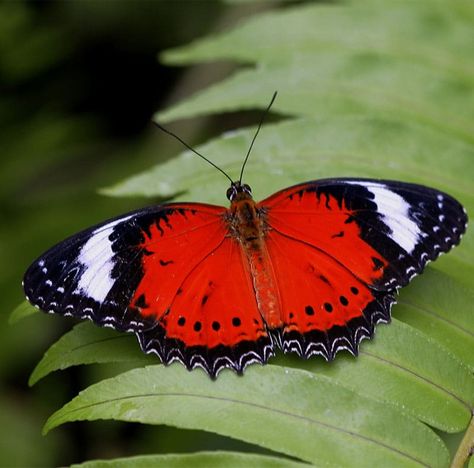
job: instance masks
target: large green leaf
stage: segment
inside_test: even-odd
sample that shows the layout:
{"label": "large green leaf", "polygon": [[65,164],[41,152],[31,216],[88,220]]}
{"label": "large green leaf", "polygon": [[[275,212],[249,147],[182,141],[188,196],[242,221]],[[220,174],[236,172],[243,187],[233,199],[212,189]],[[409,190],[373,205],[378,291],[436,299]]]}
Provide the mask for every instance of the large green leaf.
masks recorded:
{"label": "large green leaf", "polygon": [[448,7],[442,0],[430,0],[407,2],[402,1],[387,3],[382,6],[377,0],[361,0],[357,2],[311,5],[270,13],[246,20],[233,29],[211,37],[202,39],[184,47],[166,52],[163,57],[167,63],[184,64],[209,61],[220,59],[226,60],[230,59],[240,62],[258,62],[279,63],[286,57],[296,57],[307,54],[315,54],[329,50],[334,54],[344,51],[377,51],[383,54],[399,56],[457,71],[456,76],[469,77],[474,73],[474,67],[471,61],[472,45],[472,22],[474,18],[474,6],[467,0],[451,2]]}
{"label": "large green leaf", "polygon": [[356,5],[307,6],[289,11],[269,14],[249,22],[242,27],[165,54],[164,58],[172,64],[232,58],[244,61],[258,62],[259,66],[239,73],[159,115],[164,120],[188,117],[204,113],[253,107],[261,102],[262,89],[279,89],[282,95],[277,108],[285,112],[309,115],[328,115],[328,113],[369,112],[379,111],[421,121],[472,142],[473,94],[469,91],[473,84],[472,47],[472,3],[465,1],[453,1],[448,9],[443,2],[421,1],[409,3],[399,2],[381,6],[378,2],[360,2]]}
{"label": "large green leaf", "polygon": [[[433,185],[457,195],[469,208],[474,206],[474,194],[472,188],[472,175],[474,171],[474,146],[452,136],[415,122],[371,116],[358,116],[350,115],[297,119],[265,126],[260,133],[247,167],[245,178],[252,186],[257,200],[287,185],[311,178],[352,175],[356,176],[396,178]],[[126,195],[167,196],[179,194],[178,199],[189,199],[224,204],[227,183],[223,176],[190,152],[185,151],[182,155],[106,190],[107,194],[122,196]],[[197,148],[234,177],[238,176],[243,159],[254,133],[254,129],[245,129],[229,133]]]}
{"label": "large green leaf", "polygon": [[434,427],[450,432],[460,432],[468,426],[471,415],[471,410],[474,406],[474,376],[461,362],[453,357],[447,350],[425,335],[402,323],[395,320],[390,326],[380,326],[373,345],[363,344],[356,364],[351,356],[339,357],[337,363],[328,365],[320,360],[310,360],[304,364],[293,363],[299,367],[303,366],[313,372],[325,375],[356,391],[360,394],[369,396],[374,399],[392,404]]}
{"label": "large green leaf", "polygon": [[448,460],[447,450],[437,436],[424,425],[386,405],[365,398],[325,378],[308,372],[269,365],[263,368],[252,367],[243,379],[229,371],[222,374],[215,382],[202,372],[189,373],[181,367],[154,366],[133,370],[89,387],[50,418],[45,427],[45,433],[60,424],[71,421],[109,418],[146,423],[174,425],[191,429],[197,428],[215,432],[252,443],[317,464],[327,463],[340,466],[445,466]]}
{"label": "large green leaf", "polygon": [[254,454],[222,451],[214,452],[202,452],[189,454],[146,455],[120,459],[106,460],[98,460],[72,465],[72,468],[99,468],[116,467],[123,468],[127,467],[140,468],[153,468],[160,466],[171,468],[187,468],[191,466],[195,468],[221,467],[226,468],[247,468],[250,466],[256,466],[264,468],[303,468],[309,465],[283,458],[279,458]]}
{"label": "large green leaf", "polygon": [[87,322],[76,325],[74,329],[64,335],[47,351],[30,376],[29,384],[33,385],[39,380],[51,372],[77,365],[116,362],[127,362],[134,361],[146,363],[152,363],[154,359],[152,356],[145,356],[140,350],[135,335],[120,333],[110,329],[102,329]]}
{"label": "large green leaf", "polygon": [[[297,359],[285,360],[295,367],[304,367],[317,375],[324,375],[362,395],[384,402],[388,402],[439,429],[451,432],[462,431],[468,424],[474,404],[474,375],[445,348],[407,325],[395,321],[391,326],[381,326],[374,342],[363,344],[357,363],[352,356],[340,355],[334,363],[327,364],[320,358],[314,358],[306,362]],[[83,364],[135,361],[139,365],[151,363],[157,358],[141,354],[135,337],[110,330],[99,329],[88,322],[77,326],[50,348],[34,371],[30,379],[30,385],[53,371]],[[286,361],[282,359],[274,359],[276,363]]]}
{"label": "large green leaf", "polygon": [[27,301],[24,301],[16,307],[10,315],[9,320],[9,324],[13,324],[33,314],[37,313],[37,309]]}
{"label": "large green leaf", "polygon": [[444,345],[444,347],[474,372],[474,323],[473,314],[474,294],[472,288],[472,276],[470,280],[470,288],[454,278],[449,274],[434,268],[428,268],[422,277],[415,281],[402,292],[399,300],[401,307],[396,307],[394,316],[421,330]]}

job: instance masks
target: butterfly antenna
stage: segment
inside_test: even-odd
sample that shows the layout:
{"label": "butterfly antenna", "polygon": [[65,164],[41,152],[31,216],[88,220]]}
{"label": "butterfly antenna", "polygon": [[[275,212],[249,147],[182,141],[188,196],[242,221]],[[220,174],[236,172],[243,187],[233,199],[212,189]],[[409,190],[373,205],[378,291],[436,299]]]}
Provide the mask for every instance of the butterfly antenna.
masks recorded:
{"label": "butterfly antenna", "polygon": [[246,156],[243,164],[242,167],[239,179],[240,184],[242,181],[244,170],[250,154],[257,136],[264,121],[269,111],[275,100],[277,95],[277,91],[275,91],[269,104],[266,109],[262,115],[262,116],[255,134],[253,138]]}
{"label": "butterfly antenna", "polygon": [[223,174],[232,184],[234,182],[231,178],[227,173],[214,163],[203,155],[193,148],[177,135],[175,134],[158,123],[153,120],[154,125],[156,125],[159,129],[173,137],[181,143],[181,144],[204,160]]}

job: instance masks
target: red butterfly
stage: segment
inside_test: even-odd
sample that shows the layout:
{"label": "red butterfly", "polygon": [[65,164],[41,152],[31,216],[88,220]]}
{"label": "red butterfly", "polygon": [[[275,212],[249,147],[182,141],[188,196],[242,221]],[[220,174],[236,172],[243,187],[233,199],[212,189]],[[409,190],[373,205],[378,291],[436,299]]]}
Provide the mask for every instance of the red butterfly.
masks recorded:
{"label": "red butterfly", "polygon": [[73,236],[49,250],[30,266],[24,277],[24,289],[29,301],[44,311],[89,319],[99,325],[136,333],[143,352],[157,354],[165,365],[177,359],[188,368],[202,367],[214,378],[225,366],[241,373],[249,363],[265,363],[280,347],[285,353],[294,352],[305,358],[318,354],[331,361],[342,348],[356,355],[361,339],[372,337],[376,323],[389,321],[391,305],[395,302],[397,289],[405,285],[431,261],[458,243],[466,228],[467,216],[462,206],[449,195],[420,185],[391,181],[347,178],[311,181],[285,189],[258,203],[253,200],[250,187],[240,181],[232,182],[227,192],[231,208],[197,203],[171,203],[143,209],[108,221]]}

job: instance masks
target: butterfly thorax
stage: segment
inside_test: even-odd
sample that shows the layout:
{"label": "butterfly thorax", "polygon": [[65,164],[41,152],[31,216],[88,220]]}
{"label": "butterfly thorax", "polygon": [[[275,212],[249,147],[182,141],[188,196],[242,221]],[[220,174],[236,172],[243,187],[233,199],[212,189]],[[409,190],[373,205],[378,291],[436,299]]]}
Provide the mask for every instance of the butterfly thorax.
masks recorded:
{"label": "butterfly thorax", "polygon": [[244,265],[248,267],[252,279],[254,292],[258,307],[267,324],[273,327],[281,327],[281,303],[275,276],[266,244],[265,239],[269,229],[266,210],[258,207],[250,194],[245,192],[239,192],[232,200],[230,209],[228,210],[226,218],[231,236],[240,244]]}
{"label": "butterfly thorax", "polygon": [[266,213],[257,207],[256,203],[249,194],[243,193],[239,193],[237,197],[231,202],[231,206],[227,218],[231,235],[247,249],[255,250],[259,250],[262,242],[268,229],[268,225],[266,219]]}

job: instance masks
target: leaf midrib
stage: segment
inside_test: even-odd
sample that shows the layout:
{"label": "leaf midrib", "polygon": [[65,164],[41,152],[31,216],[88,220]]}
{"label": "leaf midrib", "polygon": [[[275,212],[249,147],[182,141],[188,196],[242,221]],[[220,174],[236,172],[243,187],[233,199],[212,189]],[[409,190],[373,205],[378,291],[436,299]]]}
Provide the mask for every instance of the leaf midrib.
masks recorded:
{"label": "leaf midrib", "polygon": [[376,355],[366,351],[363,351],[359,354],[364,355],[370,358],[380,361],[392,367],[400,369],[412,375],[416,378],[431,385],[452,398],[456,400],[468,409],[469,413],[471,413],[472,409],[469,403],[459,397],[447,388],[441,385],[436,383],[432,380],[412,370],[405,366],[399,364],[392,360],[387,359],[383,357]]}
{"label": "leaf midrib", "polygon": [[471,338],[474,338],[474,333],[458,324],[437,313],[431,309],[417,305],[409,301],[405,300],[399,300],[398,303],[413,308],[426,315],[434,317],[438,320],[444,323],[454,329],[466,335]]}
{"label": "leaf midrib", "polygon": [[[373,438],[333,425],[303,415],[292,413],[288,411],[271,407],[261,404],[233,398],[228,398],[183,392],[157,392],[155,393],[146,393],[139,395],[131,395],[103,400],[62,412],[61,416],[78,412],[92,408],[117,402],[129,400],[153,398],[158,397],[184,397],[215,401],[220,401],[237,405],[241,405],[259,409],[304,421],[311,424],[349,435],[349,436],[386,449],[410,460],[422,466],[429,467],[430,465],[410,454]],[[46,431],[56,426],[48,424],[49,420],[45,427]],[[54,421],[54,414],[51,419]]]}

